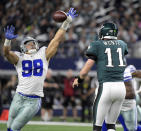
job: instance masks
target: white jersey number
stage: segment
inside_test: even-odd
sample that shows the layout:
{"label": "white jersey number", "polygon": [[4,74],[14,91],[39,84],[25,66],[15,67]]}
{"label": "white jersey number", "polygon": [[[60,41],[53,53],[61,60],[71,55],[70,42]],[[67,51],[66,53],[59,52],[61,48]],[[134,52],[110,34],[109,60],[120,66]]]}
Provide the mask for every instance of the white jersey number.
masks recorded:
{"label": "white jersey number", "polygon": [[[105,66],[109,67],[114,67],[113,63],[112,62],[111,49],[112,48],[106,48],[105,53],[107,54],[108,60],[108,65]],[[117,66],[125,66],[123,61],[122,54],[122,49],[121,48],[117,48],[117,52],[119,55],[119,63],[121,63]]]}

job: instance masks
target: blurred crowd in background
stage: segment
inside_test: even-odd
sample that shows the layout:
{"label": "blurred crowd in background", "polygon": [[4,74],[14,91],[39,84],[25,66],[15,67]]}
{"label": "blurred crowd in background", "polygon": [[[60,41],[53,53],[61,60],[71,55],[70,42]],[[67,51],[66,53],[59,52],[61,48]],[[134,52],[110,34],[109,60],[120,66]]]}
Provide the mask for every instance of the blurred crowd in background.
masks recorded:
{"label": "blurred crowd in background", "polygon": [[[60,27],[60,23],[56,23],[52,18],[54,11],[61,10],[67,12],[70,7],[74,7],[78,11],[79,17],[74,20],[72,26],[67,32],[64,40],[60,46],[55,58],[72,58],[76,57],[79,58],[84,57],[84,53],[88,46],[90,42],[97,39],[99,29],[101,26],[101,24],[107,21],[113,21],[118,25],[119,29],[119,33],[118,38],[123,40],[128,43],[129,53],[128,58],[141,58],[141,1],[139,0],[73,0],[10,0],[0,0],[0,43],[3,43],[5,39],[3,29],[8,25],[14,25],[16,28],[16,34],[18,34],[18,38],[12,42],[12,50],[20,51],[19,45],[25,36],[31,36],[35,38],[39,41],[40,46],[47,46],[50,41],[54,36],[57,30]],[[70,69],[64,76],[62,75],[53,76],[50,69],[45,80],[44,89],[45,96],[42,100],[41,119],[46,121],[52,119],[53,111],[52,109],[60,108],[63,109],[62,120],[66,120],[68,106],[72,106],[73,117],[75,121],[77,118],[77,110],[80,106],[82,112],[81,115],[81,121],[85,121],[86,117],[91,122],[92,101],[93,102],[95,88],[97,84],[95,77],[87,76],[83,84],[78,88],[72,88],[72,82],[74,78]],[[16,89],[17,81],[17,76],[9,76],[9,77],[0,79],[0,109],[4,108],[8,108],[10,104]],[[0,55],[2,55],[2,44],[0,44]],[[87,108],[87,112],[86,112],[85,108]]]}
{"label": "blurred crowd in background", "polygon": [[138,53],[140,49],[141,33],[141,0],[123,0],[125,1],[119,0],[69,0],[71,1],[63,0],[0,0],[0,7],[0,22],[0,41],[3,41],[4,39],[3,29],[8,25],[14,25],[16,28],[16,32],[19,36],[16,41],[13,42],[13,50],[19,50],[19,44],[26,34],[35,38],[40,42],[40,46],[46,45],[47,46],[49,42],[53,37],[56,31],[60,26],[60,24],[54,22],[52,18],[54,11],[61,10],[67,12],[70,7],[74,7],[78,11],[79,17],[74,20],[73,24],[67,34],[63,43],[60,47],[56,56],[54,56],[58,58],[79,57],[84,56],[84,52],[87,48],[90,42],[96,39],[97,34],[101,24],[106,21],[112,21],[118,24],[119,28],[119,39],[121,39],[128,43],[129,51],[130,52],[128,57],[141,57]]}

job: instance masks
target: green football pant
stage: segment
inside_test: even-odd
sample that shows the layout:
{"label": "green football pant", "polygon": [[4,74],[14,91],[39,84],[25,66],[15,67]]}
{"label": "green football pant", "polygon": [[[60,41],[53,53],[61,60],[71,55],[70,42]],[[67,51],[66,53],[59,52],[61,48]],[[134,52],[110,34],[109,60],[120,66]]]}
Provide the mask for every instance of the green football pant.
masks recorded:
{"label": "green football pant", "polygon": [[14,97],[10,107],[9,116],[7,124],[7,128],[9,128],[13,131],[17,131],[21,130],[22,127],[30,120],[31,120],[34,115],[39,111],[41,104],[41,98],[30,98],[25,96],[19,95],[21,94],[16,93]]}

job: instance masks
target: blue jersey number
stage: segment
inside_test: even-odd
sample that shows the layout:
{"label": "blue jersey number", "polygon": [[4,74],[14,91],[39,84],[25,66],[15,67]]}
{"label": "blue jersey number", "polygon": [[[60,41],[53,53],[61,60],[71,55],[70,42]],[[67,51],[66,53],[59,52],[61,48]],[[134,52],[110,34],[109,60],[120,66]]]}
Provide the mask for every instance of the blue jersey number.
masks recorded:
{"label": "blue jersey number", "polygon": [[41,59],[35,59],[37,60],[33,60],[33,62],[30,60],[26,60],[22,61],[22,70],[23,68],[22,76],[25,77],[29,77],[33,74],[35,76],[42,76],[43,72],[43,63]]}

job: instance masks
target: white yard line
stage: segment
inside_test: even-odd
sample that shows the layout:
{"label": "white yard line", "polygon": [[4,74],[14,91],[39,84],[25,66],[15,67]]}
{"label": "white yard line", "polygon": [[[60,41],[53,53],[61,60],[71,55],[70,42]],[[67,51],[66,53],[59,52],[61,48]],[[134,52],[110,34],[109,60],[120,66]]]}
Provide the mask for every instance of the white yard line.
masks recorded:
{"label": "white yard line", "polygon": [[[72,122],[50,122],[36,121],[30,121],[29,120],[28,125],[55,125],[68,126],[87,126],[92,127],[92,123],[82,123],[74,122],[76,123]],[[0,121],[0,123],[1,123],[5,124],[7,121]],[[117,127],[122,127],[122,126],[118,124],[118,125],[115,126]]]}

